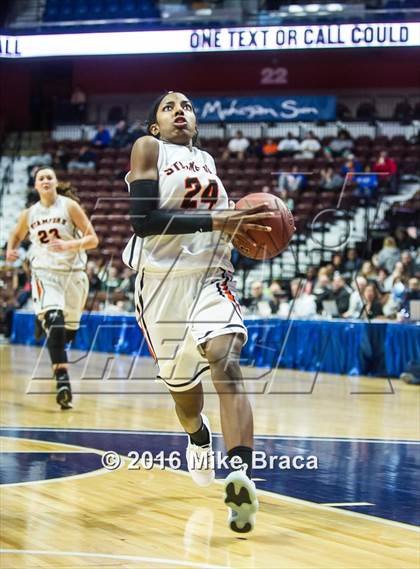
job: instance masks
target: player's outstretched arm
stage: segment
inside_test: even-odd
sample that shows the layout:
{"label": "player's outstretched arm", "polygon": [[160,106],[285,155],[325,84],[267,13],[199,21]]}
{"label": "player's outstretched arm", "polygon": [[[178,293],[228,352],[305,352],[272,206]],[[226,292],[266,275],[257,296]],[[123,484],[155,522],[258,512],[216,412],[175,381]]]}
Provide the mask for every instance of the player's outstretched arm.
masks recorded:
{"label": "player's outstretched arm", "polygon": [[10,262],[16,261],[19,257],[19,253],[17,249],[22,240],[23,241],[29,230],[27,219],[28,210],[26,209],[21,212],[18,221],[15,227],[12,231],[9,238],[7,246],[6,255],[6,260]]}
{"label": "player's outstretched arm", "polygon": [[177,209],[159,209],[159,192],[157,163],[159,152],[159,143],[153,136],[146,136],[137,140],[133,147],[131,155],[130,172],[128,176],[128,181],[130,185],[130,217],[135,234],[142,238],[153,235],[159,235],[190,234],[198,231],[209,232],[214,230],[223,231],[229,234],[243,233],[251,229],[265,231],[270,230],[264,225],[258,225],[258,219],[267,218],[267,214],[258,215],[265,207],[261,206],[248,211],[236,211],[206,213]]}

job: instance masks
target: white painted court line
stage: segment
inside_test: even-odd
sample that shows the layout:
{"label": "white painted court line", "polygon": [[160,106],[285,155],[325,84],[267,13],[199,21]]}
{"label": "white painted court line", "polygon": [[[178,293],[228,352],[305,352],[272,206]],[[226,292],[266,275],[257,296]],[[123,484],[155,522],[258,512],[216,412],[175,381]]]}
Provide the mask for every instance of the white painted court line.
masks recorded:
{"label": "white painted court line", "polygon": [[376,504],[365,502],[351,502],[345,503],[347,502],[340,502],[342,503],[336,502],[338,503],[323,503],[319,505],[321,505],[331,507],[339,507],[344,506],[342,507],[349,506],[373,506]]}
{"label": "white painted court line", "polygon": [[[185,435],[185,432],[175,431],[157,431],[105,429],[73,428],[39,427],[0,427],[0,432],[10,430],[25,431],[36,431],[75,432],[120,434],[145,435],[161,435],[166,436],[181,435]],[[405,439],[386,439],[334,437],[315,437],[300,435],[301,436],[271,435],[256,434],[255,438],[275,440],[318,441],[334,442],[338,441],[349,442],[366,442],[384,444],[397,444],[401,443],[405,444],[420,445],[420,441]],[[222,437],[221,433],[212,433],[212,437]]]}
{"label": "white painted court line", "polygon": [[420,527],[415,526],[371,515],[344,509],[330,509],[331,507],[327,505],[321,504],[287,496],[286,495],[276,494],[268,491],[257,489],[257,493],[260,495],[266,495],[272,498],[298,505],[305,506],[331,512],[339,513],[342,515],[354,517],[375,523],[379,523],[384,525],[388,525],[402,529],[409,530],[420,534]]}
{"label": "white painted court line", "polygon": [[6,483],[1,484],[1,488],[30,485],[35,485],[52,483],[69,481],[107,474],[110,474],[114,471],[110,471],[104,468],[101,468],[84,473],[73,475],[47,479],[41,479],[37,480],[20,482]]}
{"label": "white painted court line", "polygon": [[[266,496],[284,502],[289,502],[297,505],[304,506],[330,512],[340,513],[340,514],[353,517],[360,518],[373,523],[379,523],[413,531],[420,534],[420,527],[415,526],[401,522],[386,519],[367,514],[352,511],[343,509],[335,509],[329,505],[321,504],[280,494],[257,488],[257,494],[260,496]],[[167,467],[165,471],[186,476],[191,476],[188,472],[180,470],[173,470]],[[224,479],[215,479],[213,482],[220,485],[224,483]]]}
{"label": "white painted court line", "polygon": [[188,567],[196,569],[229,569],[226,566],[214,565],[203,563],[194,562],[141,556],[122,555],[85,552],[57,551],[31,550],[7,549],[0,549],[0,554],[40,555],[70,557],[74,556],[81,557],[100,558],[105,559],[143,562],[151,564],[163,565],[163,564],[175,566]]}
{"label": "white painted court line", "polygon": [[[1,450],[2,454],[60,454],[92,454],[92,452],[87,450],[73,450],[75,451],[69,450],[58,449],[56,450],[51,449],[47,450]],[[94,454],[100,454],[100,451],[95,451]],[[53,442],[49,444],[54,444]]]}
{"label": "white painted court line", "polygon": [[[59,449],[55,450],[31,450],[27,451],[21,450],[2,450],[0,454],[15,453],[45,453],[60,454],[58,453],[69,454],[75,453],[82,454],[95,454],[102,456],[105,451],[88,447],[82,447],[79,445],[72,445],[60,442],[48,441],[19,437],[9,437],[17,441],[26,441],[51,445],[55,444],[59,446],[68,447],[68,450]],[[58,482],[62,482],[70,480],[78,479],[112,473],[113,472],[102,467],[97,469],[84,473],[47,479],[42,479],[30,481],[7,483],[1,484],[1,487],[22,486],[26,485],[43,484]],[[76,448],[81,449],[82,450],[72,450]]]}

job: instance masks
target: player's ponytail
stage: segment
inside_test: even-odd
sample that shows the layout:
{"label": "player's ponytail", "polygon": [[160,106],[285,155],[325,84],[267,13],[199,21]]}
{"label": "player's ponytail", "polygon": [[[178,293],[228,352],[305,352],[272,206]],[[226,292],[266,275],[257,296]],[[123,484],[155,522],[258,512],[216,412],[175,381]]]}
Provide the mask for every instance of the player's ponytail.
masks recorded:
{"label": "player's ponytail", "polygon": [[57,193],[71,199],[75,201],[79,204],[81,203],[79,196],[77,194],[77,189],[72,186],[70,182],[58,182],[57,187]]}

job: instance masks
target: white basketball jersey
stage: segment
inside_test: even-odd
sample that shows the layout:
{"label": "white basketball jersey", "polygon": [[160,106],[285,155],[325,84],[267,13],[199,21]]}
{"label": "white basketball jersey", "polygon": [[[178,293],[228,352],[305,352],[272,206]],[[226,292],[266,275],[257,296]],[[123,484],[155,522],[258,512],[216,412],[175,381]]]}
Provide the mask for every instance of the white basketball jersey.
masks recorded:
{"label": "white basketball jersey", "polygon": [[84,251],[75,251],[53,252],[48,249],[48,244],[52,239],[72,240],[81,237],[81,233],[73,223],[70,215],[68,211],[68,204],[71,199],[64,196],[58,195],[56,201],[49,207],[44,206],[40,201],[29,208],[28,217],[29,234],[31,242],[31,246],[29,252],[29,258],[33,269],[42,269],[62,271],[82,270],[86,267],[87,256]]}
{"label": "white basketball jersey", "polygon": [[[184,209],[193,215],[194,212],[211,213],[218,209],[228,209],[228,198],[225,188],[217,175],[214,160],[208,153],[195,147],[190,147],[159,141],[158,173],[160,209]],[[229,271],[234,271],[230,259],[232,246],[220,231],[206,232],[198,232],[192,234],[148,236],[142,239],[133,235],[123,253],[123,260],[126,265],[139,272],[140,268],[157,271],[204,270],[210,267],[220,267]]]}

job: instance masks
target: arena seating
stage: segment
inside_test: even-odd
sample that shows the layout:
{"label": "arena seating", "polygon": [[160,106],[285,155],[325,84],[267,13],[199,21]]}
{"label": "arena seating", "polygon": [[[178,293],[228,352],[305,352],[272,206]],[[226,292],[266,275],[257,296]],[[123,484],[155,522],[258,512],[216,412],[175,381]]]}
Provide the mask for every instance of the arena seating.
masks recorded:
{"label": "arena seating", "polygon": [[[129,149],[95,149],[98,156],[96,172],[75,172],[57,171],[58,178],[72,182],[77,189],[83,205],[90,215],[103,245],[101,252],[92,252],[91,258],[112,257],[115,265],[121,267],[121,251],[129,235],[128,196],[123,176],[129,167]],[[278,171],[289,171],[296,160],[289,157],[248,157],[243,164],[235,158],[222,159],[222,155],[226,147],[226,140],[221,138],[210,138],[201,140],[201,145],[215,157],[219,175],[229,192],[230,197],[235,201],[251,191],[259,191],[268,186],[272,191],[278,187]],[[336,192],[319,192],[319,170],[329,163],[322,154],[310,160],[298,160],[299,166],[303,171],[312,172],[305,189],[293,195],[295,223],[299,234],[304,234],[316,213],[329,208],[336,209],[338,196]],[[373,139],[368,136],[360,136],[355,139],[354,155],[361,158],[361,163],[373,165],[379,152],[385,148],[397,162],[400,174],[414,174],[420,171],[420,146],[408,144],[407,140],[401,135],[389,136],[379,136]],[[350,187],[348,192],[343,195],[338,216],[344,211],[349,216],[355,208],[360,206],[360,200],[354,196]],[[59,141],[75,156],[82,143],[76,140]],[[59,143],[52,140],[44,144],[44,151],[54,153]],[[323,223],[332,222],[336,216],[331,211],[328,216],[323,214]],[[334,165],[338,170],[344,162],[344,158],[334,158]],[[329,136],[321,140],[323,146],[327,145],[333,137]],[[381,190],[385,194],[390,191],[384,183]]]}
{"label": "arena seating", "polygon": [[43,17],[44,22],[91,20],[137,18],[146,19],[159,17],[159,11],[154,0],[79,0],[75,1],[69,0],[47,0]]}
{"label": "arena seating", "polygon": [[386,219],[389,224],[394,227],[400,226],[405,227],[411,226],[414,224],[418,226],[419,224],[420,200],[420,191],[408,200],[399,202],[395,202],[386,214]]}

